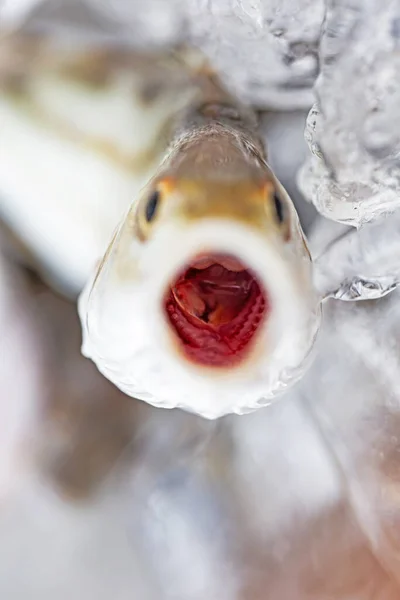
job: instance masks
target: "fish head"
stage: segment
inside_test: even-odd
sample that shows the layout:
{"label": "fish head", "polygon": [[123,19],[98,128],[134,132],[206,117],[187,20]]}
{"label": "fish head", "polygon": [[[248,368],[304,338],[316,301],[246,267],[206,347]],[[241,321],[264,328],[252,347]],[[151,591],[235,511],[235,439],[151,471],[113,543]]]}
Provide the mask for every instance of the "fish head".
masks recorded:
{"label": "fish head", "polygon": [[168,407],[178,406],[214,419],[229,412],[245,412],[267,403],[300,375],[314,338],[319,317],[316,298],[312,287],[310,255],[293,205],[287,193],[267,165],[227,176],[185,168],[180,163],[177,168],[162,168],[146,187],[123,221],[95,278],[82,298],[81,305],[85,334],[84,353],[94,359],[101,370],[127,393],[156,405]]}

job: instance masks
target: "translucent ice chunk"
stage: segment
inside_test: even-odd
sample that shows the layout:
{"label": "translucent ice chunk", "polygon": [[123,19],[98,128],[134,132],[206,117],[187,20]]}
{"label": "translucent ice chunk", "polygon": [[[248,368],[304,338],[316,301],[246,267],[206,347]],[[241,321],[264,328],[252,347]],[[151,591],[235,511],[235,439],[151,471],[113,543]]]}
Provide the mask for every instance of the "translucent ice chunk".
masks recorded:
{"label": "translucent ice chunk", "polygon": [[263,108],[268,107],[279,109],[310,107],[312,100],[312,86],[318,71],[317,49],[324,13],[322,0],[271,0],[267,3],[260,0],[190,0],[186,2],[187,18],[189,25],[190,39],[207,54],[225,82],[243,99]]}
{"label": "translucent ice chunk", "polygon": [[[24,0],[23,5],[25,12],[34,5],[34,13],[51,29],[57,27],[79,30],[84,37],[95,31],[121,44],[148,49],[152,47],[169,47],[183,43],[197,46],[205,53],[226,83],[243,99],[251,102],[262,108],[309,108],[313,102],[312,88],[318,69],[317,49],[324,12],[324,0],[292,0],[264,2],[260,0],[164,0],[132,0],[128,3],[121,0],[106,1],[90,0],[46,0],[37,2]],[[2,22],[22,23],[24,19],[24,11],[18,3],[7,0],[2,5]]]}
{"label": "translucent ice chunk", "polygon": [[396,213],[390,217],[382,218],[375,222],[364,226],[359,230],[352,228],[346,231],[331,242],[325,250],[319,255],[314,264],[314,278],[315,284],[322,298],[334,298],[342,300],[369,300],[382,297],[394,290],[400,282],[400,212]]}
{"label": "translucent ice chunk", "polygon": [[306,138],[312,155],[300,173],[299,180],[301,189],[323,215],[338,221],[355,224],[367,222],[399,206],[400,172],[400,139],[398,135],[400,123],[400,56],[399,52],[400,32],[400,4],[389,0],[344,0],[329,2],[320,50],[321,72],[316,84],[317,102],[309,114],[306,129]]}
{"label": "translucent ice chunk", "polygon": [[324,326],[320,339],[320,351],[313,368],[309,372],[305,384],[304,396],[319,425],[343,472],[354,514],[373,551],[386,571],[399,581],[399,525],[400,521],[399,504],[399,418],[400,414],[399,389],[399,292],[397,291],[378,301],[355,303],[329,301],[325,306]]}

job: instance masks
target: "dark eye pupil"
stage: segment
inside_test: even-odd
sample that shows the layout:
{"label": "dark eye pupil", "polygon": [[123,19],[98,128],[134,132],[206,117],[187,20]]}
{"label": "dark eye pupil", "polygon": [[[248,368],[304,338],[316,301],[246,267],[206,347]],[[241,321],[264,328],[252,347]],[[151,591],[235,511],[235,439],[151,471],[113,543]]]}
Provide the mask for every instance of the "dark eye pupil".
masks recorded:
{"label": "dark eye pupil", "polygon": [[282,202],[276,193],[275,195],[274,193],[274,200],[275,208],[278,219],[280,223],[282,223],[284,219],[284,211]]}
{"label": "dark eye pupil", "polygon": [[156,212],[159,199],[159,192],[155,191],[154,191],[148,200],[145,213],[146,219],[149,223],[154,217]]}

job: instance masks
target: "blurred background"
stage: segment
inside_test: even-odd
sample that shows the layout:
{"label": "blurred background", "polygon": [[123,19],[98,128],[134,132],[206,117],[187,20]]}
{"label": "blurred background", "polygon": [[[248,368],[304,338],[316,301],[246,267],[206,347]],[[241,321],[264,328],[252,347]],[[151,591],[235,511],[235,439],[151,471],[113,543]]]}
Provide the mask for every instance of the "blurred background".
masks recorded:
{"label": "blurred background", "polygon": [[[145,3],[65,0],[39,3],[2,0],[0,7],[0,317],[2,336],[0,347],[0,597],[6,600],[89,599],[260,600],[400,598],[398,522],[399,489],[399,327],[397,291],[379,302],[356,305],[328,303],[314,364],[299,386],[274,405],[247,416],[229,416],[213,423],[177,410],[156,409],[119,393],[80,352],[81,334],[76,305],[80,291],[105,251],[113,230],[157,163],[159,140],[180,97],[190,84],[190,67],[199,51],[206,55],[233,91],[257,108],[272,167],[294,201],[316,255],[344,227],[321,218],[299,192],[295,177],[309,153],[303,135],[319,65],[318,48],[324,13],[323,2],[149,1]],[[185,60],[170,58],[173,49]]]}

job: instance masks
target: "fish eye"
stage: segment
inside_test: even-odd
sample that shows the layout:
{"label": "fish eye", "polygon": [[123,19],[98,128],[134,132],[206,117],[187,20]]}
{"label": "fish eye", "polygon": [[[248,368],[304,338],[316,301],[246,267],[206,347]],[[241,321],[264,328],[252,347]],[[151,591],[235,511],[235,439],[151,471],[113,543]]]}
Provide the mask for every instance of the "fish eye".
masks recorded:
{"label": "fish eye", "polygon": [[146,221],[150,223],[154,218],[156,214],[159,201],[160,197],[160,193],[156,190],[151,194],[147,201],[145,211],[145,215]]}
{"label": "fish eye", "polygon": [[274,201],[275,209],[279,223],[283,223],[284,219],[284,209],[283,204],[277,193],[274,193],[273,199]]}

